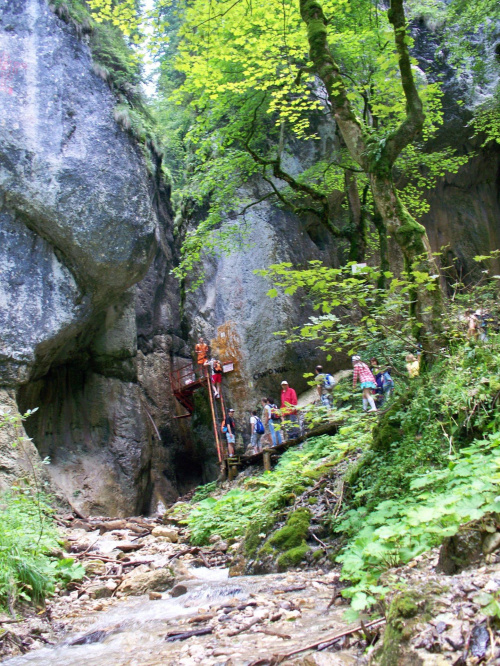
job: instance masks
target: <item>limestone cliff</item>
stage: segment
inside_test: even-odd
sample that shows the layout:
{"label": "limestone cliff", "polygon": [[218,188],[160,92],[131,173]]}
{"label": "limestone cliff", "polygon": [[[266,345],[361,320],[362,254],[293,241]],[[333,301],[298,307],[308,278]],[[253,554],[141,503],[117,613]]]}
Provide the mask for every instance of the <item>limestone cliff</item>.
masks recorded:
{"label": "limestone cliff", "polygon": [[[168,212],[158,201],[158,196],[168,198],[147,173],[145,161],[136,143],[114,121],[115,99],[105,82],[94,71],[89,47],[77,37],[75,29],[55,16],[43,0],[13,0],[2,9],[0,25],[0,246],[0,317],[1,341],[0,385],[17,393],[20,408],[39,407],[39,411],[25,425],[41,455],[50,457],[49,471],[56,487],[83,513],[128,514],[149,510],[153,487],[151,472],[155,434],[137,379],[137,339],[136,308],[149,309],[140,296],[148,291],[134,286],[146,273],[156,252],[157,261],[169,261],[167,245],[157,246],[169,221]],[[158,381],[168,382],[168,377],[160,376]]]}

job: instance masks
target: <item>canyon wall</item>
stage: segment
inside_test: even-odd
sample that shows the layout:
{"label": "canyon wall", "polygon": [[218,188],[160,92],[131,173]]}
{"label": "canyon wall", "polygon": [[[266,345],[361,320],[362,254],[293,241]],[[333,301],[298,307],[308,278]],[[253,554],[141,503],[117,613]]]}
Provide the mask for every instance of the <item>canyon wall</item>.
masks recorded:
{"label": "canyon wall", "polygon": [[[77,36],[75,28],[56,17],[43,0],[12,0],[2,11],[0,26],[0,261],[0,383],[4,406],[13,410],[15,397],[20,409],[39,408],[24,424],[41,456],[51,458],[47,470],[54,489],[81,513],[127,515],[151,510],[160,501],[174,500],[180,488],[193,485],[176,478],[174,460],[163,450],[183,447],[183,436],[174,419],[175,405],[169,390],[169,365],[172,354],[183,351],[178,313],[178,287],[167,277],[171,268],[172,247],[169,193],[158,177],[148,172],[141,148],[114,120],[115,98],[105,82],[95,73],[89,47]],[[11,450],[7,434],[1,454],[6,461],[2,484],[9,485],[11,478],[29,473],[24,452]],[[26,442],[27,454],[35,455],[33,444]],[[158,415],[148,401],[160,405]]]}
{"label": "canyon wall", "polygon": [[[205,258],[203,287],[191,293],[187,279],[185,299],[170,271],[179,259],[173,230],[169,188],[161,177],[161,158],[156,154],[148,169],[142,147],[114,121],[115,96],[95,71],[89,48],[73,27],[56,17],[43,0],[11,0],[2,11],[0,22],[0,394],[2,406],[12,411],[39,408],[24,424],[32,442],[13,450],[14,431],[0,431],[0,488],[8,487],[14,479],[32,474],[33,465],[59,496],[83,514],[123,515],[153,511],[198,484],[216,478],[217,466],[206,388],[197,393],[193,418],[184,418],[185,410],[173,397],[169,373],[190,360],[192,349],[200,333],[211,341],[214,353],[234,365],[224,378],[226,405],[235,407],[240,432],[248,439],[248,416],[264,395],[278,399],[281,379],[286,379],[300,392],[308,387],[303,375],[322,360],[331,372],[348,365],[348,359],[334,354],[331,362],[311,344],[288,345],[274,331],[290,331],[313,313],[295,296],[266,297],[271,283],[254,271],[285,260],[299,266],[314,258],[336,266],[342,254],[338,246],[312,219],[303,219],[265,201],[247,210],[243,233],[232,254]],[[458,174],[443,177],[429,197],[431,208],[424,220],[434,249],[447,245],[461,275],[471,271],[472,257],[500,246],[500,150],[496,147],[483,148],[466,127],[468,116],[456,104],[460,89],[448,81],[446,91],[446,123],[436,140],[475,155]],[[296,148],[290,169],[298,171],[333,146],[335,138],[324,131],[321,142]],[[47,456],[51,463],[41,468],[38,462]],[[421,52],[420,59],[433,59],[432,53]]]}

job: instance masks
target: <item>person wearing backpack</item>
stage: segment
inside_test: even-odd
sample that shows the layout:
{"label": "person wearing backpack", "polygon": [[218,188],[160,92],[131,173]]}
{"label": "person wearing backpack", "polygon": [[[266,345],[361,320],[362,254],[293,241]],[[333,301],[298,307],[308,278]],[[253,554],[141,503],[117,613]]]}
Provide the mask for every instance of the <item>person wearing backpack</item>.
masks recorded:
{"label": "person wearing backpack", "polygon": [[382,404],[389,400],[391,396],[394,389],[394,381],[391,375],[392,369],[391,367],[387,367],[383,374],[383,402]]}
{"label": "person wearing backpack", "polygon": [[333,398],[332,393],[335,386],[335,379],[331,374],[323,372],[323,366],[319,365],[315,367],[315,383],[316,381],[318,395],[323,405],[329,408],[333,408]]}
{"label": "person wearing backpack", "polygon": [[256,451],[260,451],[259,443],[260,437],[265,431],[264,426],[261,420],[257,415],[257,411],[253,410],[250,418],[251,440],[250,444],[252,448]]}
{"label": "person wearing backpack", "polygon": [[370,369],[375,379],[377,386],[375,393],[375,402],[377,407],[382,406],[384,402],[383,379],[383,371],[376,357],[370,359]]}
{"label": "person wearing backpack", "polygon": [[272,439],[273,447],[277,446],[278,444],[282,444],[281,427],[281,413],[277,406],[273,402],[270,398],[262,398],[263,409],[263,416],[264,424],[268,429]]}

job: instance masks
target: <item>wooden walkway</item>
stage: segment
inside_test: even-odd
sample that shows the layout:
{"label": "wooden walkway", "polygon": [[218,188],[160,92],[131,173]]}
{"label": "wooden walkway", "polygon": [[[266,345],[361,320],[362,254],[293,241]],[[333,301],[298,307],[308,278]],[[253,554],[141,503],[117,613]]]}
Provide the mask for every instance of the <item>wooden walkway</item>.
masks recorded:
{"label": "wooden walkway", "polygon": [[287,440],[277,446],[265,448],[260,452],[248,455],[238,455],[226,458],[227,468],[227,472],[229,479],[234,479],[240,470],[251,465],[262,465],[266,471],[271,469],[271,463],[287,450],[301,443],[310,438],[326,434],[335,434],[338,429],[338,422],[329,421],[321,424],[307,431],[298,437]]}

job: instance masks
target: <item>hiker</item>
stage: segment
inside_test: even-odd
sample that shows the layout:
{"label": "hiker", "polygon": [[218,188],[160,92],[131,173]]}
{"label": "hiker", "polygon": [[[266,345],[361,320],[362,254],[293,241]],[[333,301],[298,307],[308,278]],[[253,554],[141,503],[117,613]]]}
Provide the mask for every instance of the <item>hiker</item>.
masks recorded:
{"label": "hiker", "polygon": [[332,393],[335,386],[335,380],[332,375],[324,372],[322,365],[317,365],[315,369],[315,379],[318,395],[323,405],[328,408],[333,408],[333,398]]}
{"label": "hiker", "polygon": [[[287,436],[290,435],[294,436],[298,434],[298,417],[296,408],[297,402],[297,395],[295,390],[291,388],[285,379],[281,383],[282,390],[281,395],[281,412],[284,418],[284,426],[287,432]],[[292,430],[291,424],[296,424],[296,426],[294,425]]]}
{"label": "hiker", "polygon": [[381,406],[384,401],[383,378],[383,372],[381,369],[377,358],[371,358],[370,361],[370,367],[371,371],[374,376],[377,387],[375,391],[375,401],[377,406]]}
{"label": "hiker", "polygon": [[223,431],[226,427],[226,435],[228,446],[228,452],[229,456],[235,456],[235,433],[236,425],[234,419],[234,409],[230,408],[228,411],[226,417],[223,422]]}
{"label": "hiker", "polygon": [[487,333],[488,329],[488,324],[492,322],[491,314],[480,309],[475,312],[478,322],[478,326],[479,338],[482,342],[488,342],[488,337]]}
{"label": "hiker", "polygon": [[281,428],[281,412],[270,398],[262,398],[263,412],[263,420],[269,431],[272,441],[272,446],[274,447],[282,443]]}
{"label": "hiker", "polygon": [[253,410],[250,418],[251,440],[250,444],[256,453],[260,450],[259,443],[260,438],[265,432],[264,426],[261,420],[257,415],[257,411]]}
{"label": "hiker", "polygon": [[466,311],[468,328],[467,333],[467,337],[470,339],[477,339],[478,335],[479,320],[478,319],[477,314],[473,312],[470,309]]}
{"label": "hiker", "polygon": [[195,351],[197,355],[197,362],[200,367],[203,367],[208,361],[208,356],[209,348],[205,341],[203,337],[200,337],[198,342],[195,347]]}
{"label": "hiker", "polygon": [[420,354],[418,357],[411,353],[406,356],[406,364],[408,374],[411,379],[419,376],[420,364]]}
{"label": "hiker", "polygon": [[383,373],[383,400],[381,404],[383,404],[388,400],[389,400],[391,396],[394,389],[394,381],[391,375],[392,369],[389,365]]}
{"label": "hiker", "polygon": [[[367,411],[376,412],[377,410],[372,394],[372,390],[376,390],[377,386],[375,379],[368,365],[361,360],[360,356],[356,355],[352,357],[353,368],[353,388],[355,388],[359,377],[363,398],[363,411]],[[368,411],[368,404],[372,408]]]}
{"label": "hiker", "polygon": [[220,398],[220,390],[222,379],[222,375],[223,369],[222,365],[220,361],[216,359],[212,359],[210,363],[212,371],[212,377],[211,379],[213,386],[214,395],[215,399]]}

